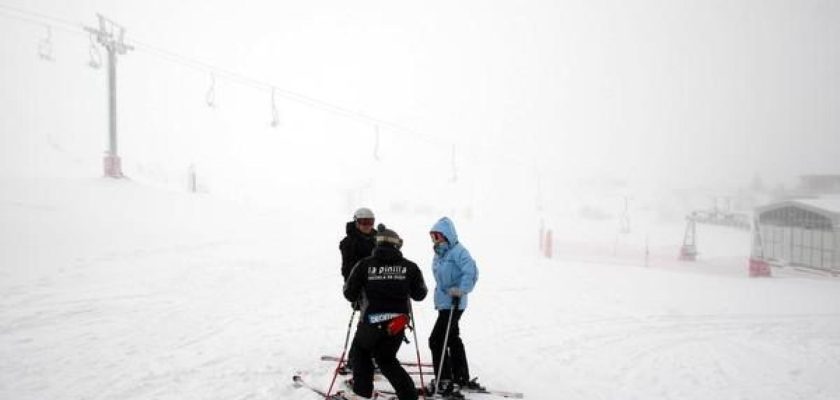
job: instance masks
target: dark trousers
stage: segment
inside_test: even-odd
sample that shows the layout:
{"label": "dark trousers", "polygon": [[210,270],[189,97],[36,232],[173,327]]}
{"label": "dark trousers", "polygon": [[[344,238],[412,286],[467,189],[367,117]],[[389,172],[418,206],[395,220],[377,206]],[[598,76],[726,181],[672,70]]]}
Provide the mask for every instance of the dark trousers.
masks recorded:
{"label": "dark trousers", "polygon": [[455,310],[452,318],[447,345],[446,351],[444,355],[443,369],[439,371],[441,360],[441,356],[450,314],[451,310],[438,310],[439,314],[429,338],[429,344],[432,355],[436,378],[439,374],[441,380],[450,379],[456,382],[465,382],[469,380],[469,370],[464,345],[460,337],[459,322],[464,310]]}
{"label": "dark trousers", "polygon": [[404,368],[399,364],[396,355],[403,340],[404,332],[394,336],[389,335],[387,331],[387,322],[378,324],[369,324],[364,322],[359,324],[350,351],[349,357],[353,367],[353,391],[357,394],[364,397],[372,397],[373,391],[374,367],[372,357],[382,373],[388,380],[395,390],[400,400],[415,400],[419,398],[414,382]]}

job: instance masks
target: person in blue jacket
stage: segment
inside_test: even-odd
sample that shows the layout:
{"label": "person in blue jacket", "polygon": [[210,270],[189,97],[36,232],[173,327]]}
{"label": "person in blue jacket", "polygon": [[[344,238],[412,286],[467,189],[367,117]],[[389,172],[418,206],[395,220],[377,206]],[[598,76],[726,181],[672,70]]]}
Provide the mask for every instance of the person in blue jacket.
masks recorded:
{"label": "person in blue jacket", "polygon": [[[435,309],[438,310],[438,316],[429,338],[429,344],[432,355],[436,377],[440,375],[440,382],[433,382],[431,388],[437,392],[445,394],[462,388],[476,390],[482,389],[475,378],[471,380],[464,345],[460,335],[459,322],[468,304],[468,294],[473,291],[478,278],[478,270],[475,262],[469,252],[459,240],[453,222],[447,217],[443,217],[434,224],[430,232],[433,243],[434,254],[433,263],[433,273],[436,283],[434,294]],[[443,348],[451,312],[452,314],[451,324],[445,354]],[[458,298],[458,306],[453,308],[453,298]],[[441,355],[445,357],[441,368]]]}

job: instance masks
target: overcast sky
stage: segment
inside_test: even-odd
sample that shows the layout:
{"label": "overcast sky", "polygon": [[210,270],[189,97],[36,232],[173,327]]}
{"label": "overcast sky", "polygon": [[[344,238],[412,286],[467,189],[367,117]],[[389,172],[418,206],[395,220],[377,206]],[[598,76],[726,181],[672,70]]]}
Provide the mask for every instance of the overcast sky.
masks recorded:
{"label": "overcast sky", "polygon": [[[25,1],[1,0],[3,4],[92,25],[98,11],[127,27],[127,38],[229,70],[402,126],[443,143],[450,141],[465,152],[498,153],[564,179],[603,175],[634,181],[747,183],[756,172],[769,181],[805,173],[839,173],[840,165],[840,3],[828,0],[642,1],[238,1]],[[130,86],[132,81],[152,86],[156,80],[126,66],[120,78]],[[120,63],[142,65],[149,56],[140,49],[124,57]],[[35,26],[34,36],[19,38],[31,46],[41,36],[44,28]],[[0,27],[20,23],[0,16]],[[2,64],[8,75],[15,60],[5,59]],[[2,96],[24,96],[20,91],[6,89]],[[195,72],[201,82],[209,82],[208,76]],[[441,153],[448,153],[451,146],[441,143]]]}

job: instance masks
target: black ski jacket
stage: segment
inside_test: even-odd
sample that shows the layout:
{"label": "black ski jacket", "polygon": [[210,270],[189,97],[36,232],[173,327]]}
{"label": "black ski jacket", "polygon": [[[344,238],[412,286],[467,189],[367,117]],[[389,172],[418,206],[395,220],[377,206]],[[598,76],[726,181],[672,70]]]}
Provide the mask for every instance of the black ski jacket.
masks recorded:
{"label": "black ski jacket", "polygon": [[426,297],[428,290],[419,267],[413,262],[404,258],[399,250],[386,244],[375,247],[373,256],[362,259],[352,270],[343,288],[345,298],[350,302],[359,301],[362,317],[361,321],[367,321],[367,315],[374,313],[409,313],[408,299],[420,301]]}
{"label": "black ski jacket", "polygon": [[346,236],[340,242],[339,247],[342,257],[342,263],[341,272],[345,281],[350,273],[350,272],[357,262],[366,257],[371,256],[373,250],[375,246],[375,239],[376,229],[372,230],[369,235],[364,234],[355,226],[355,222],[351,221],[346,224]]}

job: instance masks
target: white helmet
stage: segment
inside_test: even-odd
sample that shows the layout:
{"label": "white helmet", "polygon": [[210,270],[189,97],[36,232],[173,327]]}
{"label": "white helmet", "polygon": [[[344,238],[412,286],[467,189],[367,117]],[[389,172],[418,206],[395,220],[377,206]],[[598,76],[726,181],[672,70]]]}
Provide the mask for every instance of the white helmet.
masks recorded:
{"label": "white helmet", "polygon": [[365,218],[374,219],[375,219],[374,213],[368,208],[363,207],[356,210],[353,216],[355,221],[356,220]]}

